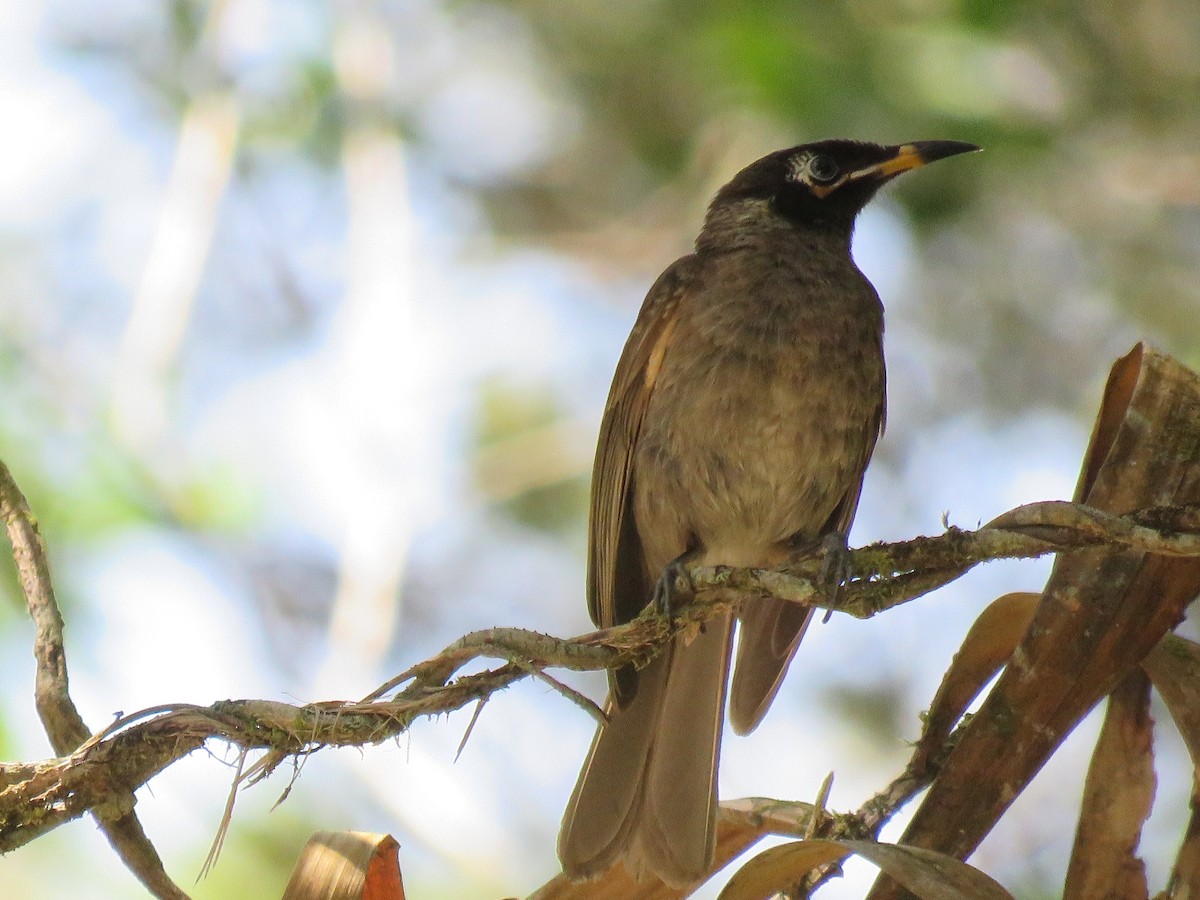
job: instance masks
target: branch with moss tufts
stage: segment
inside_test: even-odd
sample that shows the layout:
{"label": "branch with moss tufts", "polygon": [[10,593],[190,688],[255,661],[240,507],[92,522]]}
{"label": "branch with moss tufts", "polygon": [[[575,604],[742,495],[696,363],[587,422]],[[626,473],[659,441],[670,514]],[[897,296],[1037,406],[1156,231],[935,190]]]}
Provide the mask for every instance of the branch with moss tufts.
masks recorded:
{"label": "branch with moss tufts", "polygon": [[[1067,501],[1020,506],[973,531],[950,527],[941,535],[850,550],[847,559],[848,578],[832,597],[820,587],[823,560],[818,554],[777,569],[693,567],[679,583],[671,619],[651,607],[631,623],[566,639],[517,628],[493,628],[467,634],[430,659],[418,663],[356,702],[333,701],[298,705],[258,700],[229,700],[205,707],[175,703],[121,716],[101,732],[82,740],[82,724],[69,699],[62,627],[36,522],[7,469],[0,464],[0,506],[12,543],[19,576],[37,630],[38,706],[60,757],[33,763],[0,764],[0,853],[11,851],[88,811],[108,827],[128,831],[126,862],[157,896],[185,896],[170,883],[132,813],[132,792],[172,763],[214,739],[264,756],[238,776],[239,783],[259,781],[287,759],[300,760],[324,747],[364,746],[396,738],[417,718],[447,713],[478,703],[523,678],[538,677],[598,719],[604,715],[595,703],[553,678],[547,670],[593,671],[647,663],[675,634],[686,633],[721,612],[759,597],[775,597],[865,619],[951,582],[979,563],[1001,558],[1029,558],[1086,547],[1111,546],[1170,556],[1200,556],[1200,507],[1158,507],[1116,517]],[[913,787],[860,812],[871,831]],[[463,667],[480,659],[501,659],[501,665],[461,675]]]}

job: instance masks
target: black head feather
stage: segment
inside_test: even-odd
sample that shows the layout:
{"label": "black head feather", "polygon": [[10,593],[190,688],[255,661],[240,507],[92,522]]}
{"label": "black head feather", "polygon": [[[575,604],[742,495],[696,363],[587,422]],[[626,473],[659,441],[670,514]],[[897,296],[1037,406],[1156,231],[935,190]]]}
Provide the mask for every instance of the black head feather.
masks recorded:
{"label": "black head feather", "polygon": [[955,141],[928,141],[888,146],[848,140],[832,139],[797,146],[769,154],[746,167],[718,192],[710,207],[709,218],[733,208],[758,202],[796,225],[835,229],[849,234],[855,218],[883,184],[905,171],[948,156],[980,149],[974,145]]}

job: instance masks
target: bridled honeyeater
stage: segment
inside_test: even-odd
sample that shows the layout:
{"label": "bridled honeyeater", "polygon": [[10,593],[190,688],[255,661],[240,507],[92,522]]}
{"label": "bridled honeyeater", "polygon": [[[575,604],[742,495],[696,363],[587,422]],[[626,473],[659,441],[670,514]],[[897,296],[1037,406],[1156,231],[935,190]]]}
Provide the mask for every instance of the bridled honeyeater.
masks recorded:
{"label": "bridled honeyeater", "polygon": [[[858,503],[864,472],[884,423],[883,309],[878,294],[850,257],[855,218],[883,183],[908,170],[979,147],[958,141],[926,141],[890,146],[831,139],[775,152],[749,165],[716,193],[691,254],[671,264],[650,289],[617,366],[601,425],[591,488],[587,593],[591,617],[602,628],[632,620],[660,592],[681,563],[769,568],[833,539],[843,547]],[[674,887],[692,886],[707,874],[714,854],[717,767],[733,641],[733,614],[725,614],[691,637],[678,637],[645,667],[611,672],[606,724],[599,728],[564,817],[557,850],[567,876],[596,876],[620,859],[635,876],[652,873]],[[762,720],[811,617],[812,609],[780,600],[755,598],[740,605],[737,662],[728,693],[729,718],[735,733],[748,733]]]}

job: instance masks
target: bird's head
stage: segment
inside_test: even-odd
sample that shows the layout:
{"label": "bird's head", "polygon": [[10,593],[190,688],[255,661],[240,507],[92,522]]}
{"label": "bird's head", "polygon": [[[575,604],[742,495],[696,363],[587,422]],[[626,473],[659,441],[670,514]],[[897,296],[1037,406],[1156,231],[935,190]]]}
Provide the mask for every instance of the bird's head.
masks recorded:
{"label": "bird's head", "polygon": [[769,218],[778,217],[795,225],[830,229],[849,237],[856,216],[884,183],[904,172],[946,157],[982,149],[970,143],[946,140],[922,141],[889,146],[846,140],[825,140],[771,153],[746,167],[719,191],[710,206],[705,231],[751,225],[765,214]]}

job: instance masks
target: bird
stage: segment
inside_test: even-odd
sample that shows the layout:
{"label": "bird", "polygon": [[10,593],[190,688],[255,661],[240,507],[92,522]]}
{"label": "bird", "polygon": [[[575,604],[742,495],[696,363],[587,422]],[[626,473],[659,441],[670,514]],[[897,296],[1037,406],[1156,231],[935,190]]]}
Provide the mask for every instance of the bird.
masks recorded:
{"label": "bird", "polygon": [[[602,629],[632,620],[671,584],[671,574],[688,565],[768,567],[839,544],[844,554],[868,463],[885,422],[884,308],[876,291],[851,258],[851,240],[856,217],[881,186],[903,172],[980,147],[963,141],[938,140],[886,145],[835,138],[778,150],[748,165],[716,192],[691,252],[671,264],[650,288],[618,363],[601,420],[590,495],[586,599],[592,619]],[[556,849],[565,874],[575,880],[598,877],[619,861],[638,880],[654,876],[672,887],[687,888],[706,878],[714,858],[718,760],[728,692],[729,723],[738,735],[753,731],[767,711],[812,616],[812,608],[772,598],[754,598],[707,622],[698,632],[678,635],[640,670],[629,666],[610,672],[604,724],[599,727],[564,815]],[[739,621],[736,666],[729,686],[735,617]]]}

